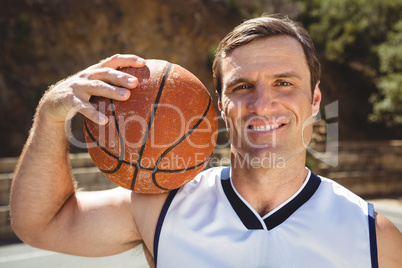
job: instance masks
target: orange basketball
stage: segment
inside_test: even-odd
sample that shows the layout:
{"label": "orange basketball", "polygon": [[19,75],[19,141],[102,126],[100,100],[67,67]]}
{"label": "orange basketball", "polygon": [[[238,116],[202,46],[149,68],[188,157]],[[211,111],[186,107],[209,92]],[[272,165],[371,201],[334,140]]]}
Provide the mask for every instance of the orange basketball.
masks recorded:
{"label": "orange basketball", "polygon": [[159,60],[147,60],[146,66],[141,68],[126,68],[120,69],[138,78],[139,84],[137,88],[131,91],[131,95],[129,99],[123,102],[99,97],[92,97],[91,102],[100,111],[110,117],[107,125],[101,126],[87,119],[84,123],[84,131],[87,147],[93,161],[105,176],[118,185],[136,192],[145,193],[160,193],[181,187],[196,176],[206,165],[216,144],[218,125],[216,110],[211,98],[205,86],[191,73],[178,65]]}

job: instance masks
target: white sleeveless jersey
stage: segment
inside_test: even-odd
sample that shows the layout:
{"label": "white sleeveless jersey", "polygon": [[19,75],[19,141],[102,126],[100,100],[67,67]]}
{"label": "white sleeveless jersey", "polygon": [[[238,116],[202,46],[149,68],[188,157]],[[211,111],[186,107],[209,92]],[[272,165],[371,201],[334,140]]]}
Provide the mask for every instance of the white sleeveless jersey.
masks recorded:
{"label": "white sleeveless jersey", "polygon": [[162,210],[157,226],[154,243],[154,256],[157,267],[193,268],[198,267],[202,268],[213,267],[221,268],[252,267],[294,267],[319,268],[378,267],[373,206],[337,183],[326,178],[316,176],[310,172],[302,187],[290,198],[268,214],[262,217],[241,197],[231,183],[230,168],[225,168],[212,168],[201,173],[193,180],[178,190],[171,192]]}

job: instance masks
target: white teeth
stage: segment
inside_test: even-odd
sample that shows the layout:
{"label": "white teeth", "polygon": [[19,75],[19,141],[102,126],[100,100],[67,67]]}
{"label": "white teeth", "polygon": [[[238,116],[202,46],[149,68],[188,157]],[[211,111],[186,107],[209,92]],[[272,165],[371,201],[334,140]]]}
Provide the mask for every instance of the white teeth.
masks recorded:
{"label": "white teeth", "polygon": [[275,129],[279,128],[278,127],[278,124],[274,124],[276,125],[257,126],[252,126],[252,129],[258,131],[269,131]]}

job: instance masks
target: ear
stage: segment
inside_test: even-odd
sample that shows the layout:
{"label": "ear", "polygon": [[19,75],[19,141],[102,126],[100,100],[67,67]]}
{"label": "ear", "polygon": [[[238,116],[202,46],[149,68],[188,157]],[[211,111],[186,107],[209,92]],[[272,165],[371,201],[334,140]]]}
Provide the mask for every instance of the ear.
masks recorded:
{"label": "ear", "polygon": [[218,106],[219,110],[221,113],[222,119],[225,120],[225,114],[222,108],[222,104],[220,100],[218,100]]}
{"label": "ear", "polygon": [[312,115],[315,116],[318,114],[320,107],[320,105],[322,97],[321,92],[319,88],[319,83],[320,83],[319,81],[316,85],[316,86],[313,93],[312,108]]}
{"label": "ear", "polygon": [[222,105],[220,100],[218,100],[218,107],[221,112],[222,110]]}

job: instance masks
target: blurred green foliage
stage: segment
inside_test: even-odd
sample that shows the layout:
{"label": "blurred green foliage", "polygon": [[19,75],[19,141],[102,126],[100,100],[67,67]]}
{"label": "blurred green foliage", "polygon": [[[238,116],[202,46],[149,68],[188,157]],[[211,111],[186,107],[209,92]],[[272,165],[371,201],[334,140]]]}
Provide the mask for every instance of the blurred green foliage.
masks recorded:
{"label": "blurred green foliage", "polygon": [[373,111],[367,118],[372,122],[384,122],[389,126],[402,125],[402,4],[402,0],[299,0],[303,5],[301,16],[304,23],[308,28],[311,35],[316,44],[324,53],[325,58],[330,61],[346,64],[354,69],[361,71],[376,84],[378,91],[370,96],[369,100],[373,106]]}
{"label": "blurred green foliage", "polygon": [[379,58],[379,76],[377,84],[379,92],[371,96],[370,101],[374,104],[373,113],[369,115],[369,120],[375,122],[384,121],[389,125],[402,125],[402,19],[400,19],[394,26],[392,30],[388,32],[386,41],[375,48]]}

